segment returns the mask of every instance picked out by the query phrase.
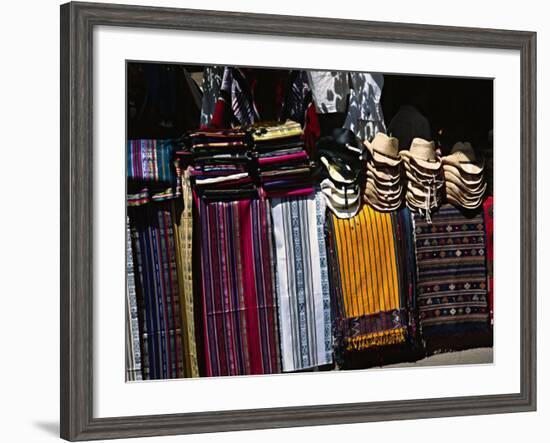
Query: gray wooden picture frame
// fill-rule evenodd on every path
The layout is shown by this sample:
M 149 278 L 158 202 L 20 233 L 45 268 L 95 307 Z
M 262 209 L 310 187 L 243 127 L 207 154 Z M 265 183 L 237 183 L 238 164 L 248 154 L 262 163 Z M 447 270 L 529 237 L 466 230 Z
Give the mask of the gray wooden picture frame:
M 536 33 L 529 32 L 303 17 L 85 3 L 69 3 L 61 6 L 61 183 L 61 246 L 61 340 L 61 390 L 60 395 L 61 437 L 70 441 L 304 426 L 529 411 L 536 410 Z M 126 27 L 225 32 L 301 37 L 506 49 L 519 51 L 521 60 L 521 174 L 521 207 L 509 209 L 521 211 L 520 319 L 521 323 L 521 393 L 493 395 L 311 406 L 142 416 L 98 418 L 93 416 L 93 225 L 94 221 L 92 120 L 94 112 L 92 98 L 93 28 L 100 25 Z

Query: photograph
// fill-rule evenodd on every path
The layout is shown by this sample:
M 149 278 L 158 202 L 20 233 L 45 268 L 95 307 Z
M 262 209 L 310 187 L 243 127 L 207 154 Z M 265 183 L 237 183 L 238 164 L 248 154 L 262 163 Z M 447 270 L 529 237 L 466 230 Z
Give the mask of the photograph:
M 245 376 L 389 368 L 493 364 L 493 322 L 500 311 L 493 309 L 493 134 L 494 78 L 240 66 L 126 60 L 126 227 L 126 276 L 125 360 L 125 382 L 204 377 Z M 114 142 L 111 149 L 124 149 Z

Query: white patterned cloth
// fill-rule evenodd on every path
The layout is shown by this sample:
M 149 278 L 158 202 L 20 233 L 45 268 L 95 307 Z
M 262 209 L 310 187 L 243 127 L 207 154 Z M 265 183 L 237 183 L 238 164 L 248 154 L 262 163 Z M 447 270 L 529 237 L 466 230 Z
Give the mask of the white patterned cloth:
M 126 293 L 126 381 L 137 381 L 142 380 L 142 368 L 141 359 L 140 336 L 138 314 L 138 308 L 136 296 L 134 266 L 132 252 L 129 219 L 127 215 L 126 220 L 126 235 L 127 255 L 126 266 L 127 266 Z
M 327 113 L 346 112 L 346 117 L 343 127 L 352 131 L 358 137 L 363 140 L 370 140 L 379 132 L 386 132 L 381 102 L 381 98 L 384 81 L 383 75 L 376 73 L 329 71 L 307 71 L 308 79 L 317 113 L 323 114 Z
M 312 91 L 313 100 L 316 108 L 316 112 L 321 114 L 326 113 L 345 112 L 349 90 L 348 73 L 339 71 L 307 71 L 309 85 Z
M 332 340 L 329 284 L 327 258 L 324 231 L 325 211 L 325 202 L 321 193 L 318 189 L 314 194 L 307 196 L 272 199 L 272 208 L 276 263 L 276 289 L 279 307 L 280 337 L 283 371 L 295 371 L 332 363 Z
M 381 102 L 381 98 L 384 81 L 382 74 L 375 74 L 356 72 L 349 73 L 350 83 L 350 96 L 347 115 L 344 124 L 344 128 L 351 130 L 358 137 L 363 140 L 372 140 L 378 132 L 386 132 Z

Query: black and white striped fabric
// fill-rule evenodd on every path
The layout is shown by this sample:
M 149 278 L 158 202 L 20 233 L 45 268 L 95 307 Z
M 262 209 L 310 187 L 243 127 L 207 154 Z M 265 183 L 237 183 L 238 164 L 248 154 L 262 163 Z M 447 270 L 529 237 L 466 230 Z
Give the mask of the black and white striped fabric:
M 276 270 L 276 288 L 279 308 L 280 330 L 280 337 L 283 371 L 294 371 L 332 363 L 332 357 L 330 300 L 327 258 L 324 234 L 325 203 L 321 192 L 317 189 L 316 193 L 306 196 L 272 199 L 272 208 L 275 246 Z

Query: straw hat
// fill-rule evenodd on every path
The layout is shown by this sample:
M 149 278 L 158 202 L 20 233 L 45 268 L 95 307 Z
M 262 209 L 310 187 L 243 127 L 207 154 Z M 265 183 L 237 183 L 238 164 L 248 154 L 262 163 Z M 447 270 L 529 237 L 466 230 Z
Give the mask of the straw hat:
M 459 192 L 463 193 L 467 195 L 482 195 L 485 191 L 487 187 L 487 183 L 481 181 L 477 184 L 473 185 L 468 184 L 461 180 L 461 178 L 451 173 L 445 172 L 444 176 L 447 188 L 454 186 L 458 188 Z
M 482 203 L 484 198 L 480 198 L 476 200 L 472 201 L 466 201 L 453 193 L 447 193 L 446 198 L 449 202 L 467 209 L 477 209 Z
M 445 177 L 452 175 L 459 178 L 462 182 L 468 186 L 475 186 L 479 185 L 483 182 L 484 176 L 483 174 L 472 174 L 464 173 L 456 167 L 448 164 L 443 164 L 443 169 Z
M 437 155 L 435 149 L 435 145 L 433 141 L 428 141 L 421 138 L 414 138 L 409 150 L 404 150 L 400 151 L 400 155 L 406 163 L 413 163 L 422 168 L 430 170 L 430 171 L 439 170 L 441 166 L 441 160 Z
M 406 172 L 408 172 L 414 176 L 420 181 L 432 181 L 440 172 L 440 170 L 430 170 L 424 169 L 418 166 L 414 162 L 410 162 L 405 161 L 403 164 Z
M 406 194 L 406 201 L 408 205 L 411 209 L 421 210 L 425 210 L 427 205 L 429 210 L 436 208 L 441 204 L 441 198 L 430 198 L 430 201 L 427 201 L 426 198 L 417 198 L 409 189 Z
M 443 185 L 437 186 L 426 186 L 412 182 L 408 182 L 408 191 L 415 195 L 419 199 L 424 199 L 428 197 L 428 194 L 437 196 L 437 195 L 442 193 Z
M 401 163 L 401 158 L 399 155 L 399 143 L 397 138 L 393 137 L 389 137 L 385 134 L 379 131 L 371 142 L 365 139 L 364 143 L 370 154 L 373 161 L 381 165 L 386 165 L 394 167 Z
M 403 187 L 400 183 L 398 186 L 381 186 L 377 184 L 372 180 L 368 180 L 365 189 L 368 189 L 382 196 L 391 197 L 402 195 Z
M 393 204 L 387 204 L 387 202 L 381 201 L 374 196 L 365 194 L 364 196 L 364 200 L 368 205 L 377 210 L 381 212 L 388 212 L 397 210 L 401 207 L 402 203 L 401 199 L 397 202 Z
M 429 179 L 420 178 L 407 171 L 406 173 L 407 181 L 408 185 L 411 186 L 415 185 L 424 188 L 429 188 L 427 187 L 434 188 L 438 190 L 444 187 L 445 183 L 443 180 L 442 176 L 433 176 Z
M 401 183 L 401 178 L 400 176 L 393 180 L 390 180 L 386 181 L 379 178 L 372 172 L 368 169 L 366 174 L 367 180 L 374 181 L 377 186 L 394 187 L 398 187 Z
M 376 209 L 382 211 L 390 211 L 398 209 L 402 205 L 403 199 L 403 194 L 401 193 L 398 195 L 392 196 L 382 195 L 378 193 L 371 188 L 366 188 L 363 194 L 364 201 Z
M 442 162 L 456 167 L 465 172 L 471 174 L 480 174 L 484 168 L 484 160 L 476 157 L 475 151 L 469 142 L 456 142 L 452 149 L 450 155 L 442 158 Z
M 379 167 L 375 167 L 371 162 L 367 162 L 367 172 L 371 171 L 371 174 L 375 176 L 379 181 L 384 182 L 390 182 L 395 183 L 400 181 L 401 177 L 401 171 L 397 168 Z

